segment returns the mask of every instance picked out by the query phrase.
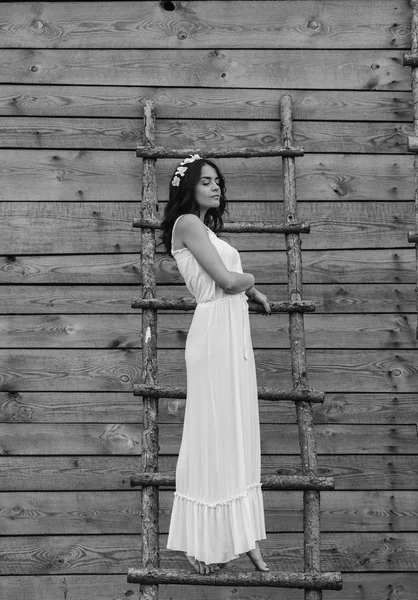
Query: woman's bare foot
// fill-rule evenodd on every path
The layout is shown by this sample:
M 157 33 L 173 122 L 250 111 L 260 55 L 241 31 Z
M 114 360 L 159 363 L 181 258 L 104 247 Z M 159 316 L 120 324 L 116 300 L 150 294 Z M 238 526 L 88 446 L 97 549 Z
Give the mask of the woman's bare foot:
M 261 555 L 260 549 L 259 548 L 258 541 L 256 541 L 255 544 L 255 549 L 253 549 L 245 553 L 249 556 L 249 557 L 255 566 L 256 570 L 265 571 L 263 572 L 269 571 L 269 568 L 264 561 Z
M 182 552 L 186 557 L 197 573 L 204 574 L 209 574 L 213 572 L 217 571 L 221 568 L 220 564 L 210 563 L 212 564 L 207 564 L 202 561 L 200 561 L 191 556 L 187 555 L 187 552 Z

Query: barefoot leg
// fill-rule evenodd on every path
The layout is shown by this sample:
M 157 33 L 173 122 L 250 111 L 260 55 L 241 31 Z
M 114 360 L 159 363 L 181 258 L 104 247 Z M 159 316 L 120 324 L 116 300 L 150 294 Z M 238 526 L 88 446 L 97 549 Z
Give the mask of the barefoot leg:
M 194 570 L 199 573 L 200 572 L 199 565 L 198 566 L 196 559 L 193 557 L 186 554 L 188 553 L 184 552 L 183 553 L 184 555 L 192 566 L 193 566 Z
M 205 561 L 200 561 L 191 556 L 187 555 L 184 551 L 183 553 L 186 557 L 197 573 L 204 574 L 209 574 L 215 571 L 219 570 L 219 566 L 215 564 L 207 564 L 203 562 Z
M 247 552 L 246 553 L 255 566 L 256 570 L 265 571 L 269 571 L 269 569 L 263 559 L 261 553 L 258 543 L 256 540 L 255 545 L 255 549 L 253 549 Z

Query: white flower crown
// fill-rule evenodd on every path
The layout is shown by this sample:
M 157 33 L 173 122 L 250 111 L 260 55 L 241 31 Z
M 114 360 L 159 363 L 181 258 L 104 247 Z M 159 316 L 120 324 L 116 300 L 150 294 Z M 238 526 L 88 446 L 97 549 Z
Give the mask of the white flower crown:
M 202 159 L 202 157 L 198 154 L 191 154 L 189 158 L 184 159 L 177 168 L 172 181 L 171 184 L 174 186 L 179 186 L 180 182 L 180 177 L 183 177 L 188 167 L 183 165 L 194 162 L 195 160 Z

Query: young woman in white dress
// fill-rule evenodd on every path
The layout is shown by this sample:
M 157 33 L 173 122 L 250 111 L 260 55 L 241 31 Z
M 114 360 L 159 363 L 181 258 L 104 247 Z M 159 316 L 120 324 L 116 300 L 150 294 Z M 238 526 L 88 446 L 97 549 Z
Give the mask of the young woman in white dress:
M 260 478 L 261 458 L 256 372 L 250 333 L 247 297 L 263 305 L 266 315 L 271 313 L 267 297 L 254 287 L 255 279 L 251 273 L 243 272 L 238 251 L 216 235 L 223 227 L 222 216 L 226 210 L 225 179 L 216 164 L 195 154 L 185 159 L 177 168 L 170 182 L 170 196 L 164 212 L 162 240 L 167 252 L 173 256 L 189 290 L 196 299 L 197 305 L 186 343 L 187 398 L 182 440 L 176 470 L 176 485 L 167 548 L 182 551 L 197 572 L 203 574 L 213 573 L 245 551 L 258 571 L 269 571 L 261 555 L 257 540 L 266 538 Z

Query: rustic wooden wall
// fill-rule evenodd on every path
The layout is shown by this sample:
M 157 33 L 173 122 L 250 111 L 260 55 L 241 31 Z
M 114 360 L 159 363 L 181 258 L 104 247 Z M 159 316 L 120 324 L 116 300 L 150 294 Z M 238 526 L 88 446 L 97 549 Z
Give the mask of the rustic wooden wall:
M 418 581 L 417 502 L 417 409 L 418 361 L 416 348 L 415 257 L 406 232 L 414 227 L 412 156 L 407 153 L 405 136 L 413 132 L 409 68 L 402 64 L 403 52 L 410 47 L 408 0 L 154 1 L 0 3 L 0 199 L 0 296 L 0 358 L 1 596 L 10 600 L 118 600 L 137 595 L 139 587 L 126 583 L 127 568 L 140 562 L 140 491 L 129 488 L 129 475 L 139 469 L 142 402 L 130 393 L 140 374 L 140 312 L 130 308 L 131 297 L 139 293 L 139 231 L 131 227 L 141 195 L 141 165 L 134 152 L 142 137 L 142 103 L 152 97 L 158 109 L 157 144 L 204 147 L 277 143 L 279 95 L 290 92 L 295 100 L 295 139 L 307 152 L 296 162 L 300 217 L 311 222 L 311 235 L 303 235 L 305 298 L 315 301 L 316 313 L 305 316 L 310 385 L 327 392 L 325 405 L 314 407 L 321 475 L 335 475 L 336 491 L 322 493 L 323 569 L 343 571 L 344 590 L 324 593 L 325 600 L 382 599 L 414 600 Z M 281 165 L 279 159 L 219 160 L 227 178 L 232 220 L 281 220 Z M 261 544 L 270 569 L 302 570 L 302 493 L 264 491 L 268 539 Z M 260 401 L 263 474 L 301 473 L 293 405 Z M 251 315 L 259 385 L 291 385 L 286 315 Z M 282 235 L 244 235 L 230 237 L 242 253 L 244 268 L 255 274 L 258 287 L 272 298 L 286 298 L 286 261 Z M 183 346 L 192 315 L 161 314 L 159 324 L 160 383 L 185 384 Z M 159 587 L 161 599 L 304 598 L 301 590 Z M 160 401 L 161 471 L 174 472 L 181 436 L 184 402 L 170 399 Z M 179 554 L 165 550 L 173 489 L 161 492 L 161 566 L 188 568 Z M 160 295 L 186 293 L 172 260 L 159 254 L 157 265 Z M 159 195 L 162 207 L 167 198 L 168 177 L 177 161 L 158 161 Z M 251 570 L 248 558 L 243 556 L 233 568 Z

